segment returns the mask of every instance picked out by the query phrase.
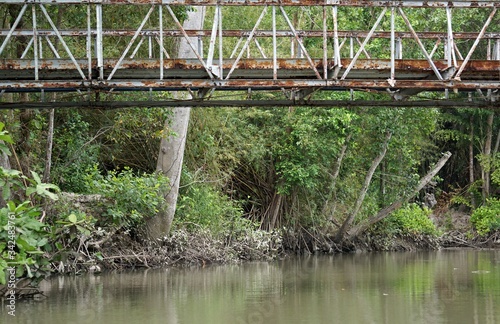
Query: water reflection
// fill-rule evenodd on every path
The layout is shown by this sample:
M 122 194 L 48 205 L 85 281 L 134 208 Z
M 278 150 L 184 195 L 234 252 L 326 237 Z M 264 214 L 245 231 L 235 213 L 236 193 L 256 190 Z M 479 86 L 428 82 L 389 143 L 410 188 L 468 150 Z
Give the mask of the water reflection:
M 487 323 L 500 323 L 500 299 L 500 251 L 444 251 L 425 253 L 395 253 L 363 254 L 297 258 L 271 263 L 262 262 L 237 265 L 187 269 L 168 269 L 94 275 L 56 277 L 44 283 L 42 287 L 48 297 L 41 301 L 18 302 L 15 322 L 2 308 L 2 317 L 9 323 L 131 323 L 239 323 Z

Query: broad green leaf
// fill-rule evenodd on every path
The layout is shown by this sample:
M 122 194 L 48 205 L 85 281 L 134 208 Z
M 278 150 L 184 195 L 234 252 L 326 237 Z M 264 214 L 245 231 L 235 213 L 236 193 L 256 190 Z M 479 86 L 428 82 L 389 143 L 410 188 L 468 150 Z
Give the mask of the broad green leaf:
M 24 274 L 24 266 L 22 265 L 18 265 L 16 268 L 16 277 L 19 278 L 23 276 Z
M 42 239 L 38 241 L 37 245 L 39 246 L 43 246 L 47 244 L 48 243 L 48 239 L 46 238 L 42 238 Z
M 0 141 L 2 141 L 12 144 L 14 143 L 10 135 L 6 134 L 2 132 L 1 134 L 0 132 Z
M 30 251 L 35 250 L 34 246 L 30 245 L 27 241 L 20 237 L 16 239 L 16 245 L 21 249 L 25 251 L 32 250 Z
M 10 186 L 7 182 L 3 187 L 2 192 L 2 196 L 3 200 L 8 200 L 10 198 L 11 194 Z
M 84 234 L 84 235 L 88 236 L 90 235 L 90 231 L 87 229 L 79 225 L 76 225 L 80 233 Z
M 77 223 L 77 217 L 76 215 L 72 213 L 72 215 L 71 213 L 68 217 L 68 220 L 69 222 L 74 224 Z
M 26 195 L 29 196 L 36 192 L 37 190 L 37 189 L 33 187 L 30 187 L 26 189 Z
M 41 184 L 42 183 L 41 179 L 37 173 L 33 171 L 30 171 L 32 175 L 33 178 L 37 184 Z
M 7 204 L 8 207 L 10 212 L 15 212 L 16 210 L 16 204 L 12 201 L 8 201 Z

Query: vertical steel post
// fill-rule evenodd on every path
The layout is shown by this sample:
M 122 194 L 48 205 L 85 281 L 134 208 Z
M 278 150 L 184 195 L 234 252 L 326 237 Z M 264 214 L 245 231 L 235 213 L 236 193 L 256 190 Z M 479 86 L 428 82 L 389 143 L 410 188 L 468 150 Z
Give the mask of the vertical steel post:
M 395 8 L 391 6 L 391 16 L 390 21 L 391 27 L 390 49 L 391 54 L 391 70 L 390 74 L 391 86 L 394 86 L 395 74 Z
M 43 37 L 38 37 L 39 45 L 39 58 L 42 59 L 43 59 L 43 45 L 42 43 Z
M 216 38 L 219 37 L 219 44 L 218 48 L 219 56 L 219 64 L 217 73 L 214 73 L 222 80 L 223 66 L 223 51 L 222 44 L 223 46 L 222 39 L 222 24 L 221 7 L 218 3 L 215 8 L 214 16 L 211 35 L 207 59 L 207 65 L 211 70 L 213 67 L 213 61 L 215 49 Z
M 493 60 L 500 60 L 500 39 L 498 39 L 494 42 L 493 46 L 492 57 Z
M 323 56 L 323 77 L 326 81 L 328 79 L 328 75 L 327 74 L 328 70 L 327 63 L 327 36 L 327 15 L 326 6 L 323 6 Z
M 332 9 L 333 22 L 334 34 L 334 67 L 335 65 L 334 72 L 332 78 L 337 80 L 341 67 L 341 65 L 340 50 L 345 41 L 345 38 L 343 42 L 339 47 L 338 26 L 338 10 L 337 6 L 333 6 Z
M 219 36 L 219 79 L 223 80 L 224 79 L 223 74 L 223 44 L 222 25 L 222 8 L 223 7 L 219 6 L 218 15 L 218 20 L 219 24 L 218 28 Z
M 445 44 L 445 58 L 447 61 L 447 65 L 450 69 L 454 63 L 453 59 L 454 55 L 454 42 L 453 38 L 452 19 L 452 14 L 450 6 L 446 6 L 447 24 L 447 36 Z M 449 89 L 445 89 L 445 99 L 449 99 Z
M 148 58 L 150 58 L 151 59 L 153 55 L 152 54 L 153 50 L 152 49 L 152 36 L 150 35 L 148 35 Z
M 350 38 L 350 58 L 352 59 L 354 56 L 354 40 L 352 36 Z
M 86 52 L 88 68 L 87 70 L 88 76 L 88 80 L 92 80 L 92 65 L 91 44 L 92 39 L 91 34 L 91 4 L 87 4 L 87 27 L 86 48 Z
M 201 36 L 199 36 L 198 39 L 198 52 L 199 52 L 201 57 L 203 58 L 204 54 L 203 49 L 203 40 Z
M 33 27 L 32 25 L 33 31 L 33 47 L 34 55 L 35 75 L 35 80 L 39 80 L 39 63 L 38 61 L 39 57 L 38 48 L 38 36 L 37 27 L 36 10 L 36 6 L 34 3 L 32 6 L 32 21 Z
M 211 69 L 213 64 L 213 60 L 215 49 L 215 45 L 217 36 L 218 22 L 219 17 L 218 12 L 220 4 L 217 4 L 215 8 L 214 16 L 213 21 L 211 34 L 208 51 L 206 65 Z
M 453 63 L 452 60 L 453 45 L 454 41 L 453 39 L 452 18 L 452 14 L 451 10 L 453 10 L 448 6 L 446 7 L 447 23 L 447 34 L 446 49 L 446 53 L 447 67 L 451 67 Z
M 333 6 L 332 9 L 334 29 L 334 63 L 336 66 L 341 67 L 340 50 L 339 46 L 338 27 L 338 10 L 337 6 Z
M 163 49 L 164 45 L 163 34 L 164 34 L 163 27 L 163 6 L 164 5 L 160 4 L 158 9 L 159 11 L 159 41 L 160 49 L 159 47 L 160 54 L 159 52 L 160 58 L 160 80 L 163 80 L 164 76 L 164 56 Z
M 397 39 L 396 37 L 396 50 L 395 55 L 397 59 L 402 59 L 403 57 L 403 51 L 402 40 L 399 36 Z
M 277 80 L 277 47 L 276 26 L 276 6 L 272 5 L 272 31 L 273 61 L 273 80 Z
M 103 59 L 103 31 L 102 26 L 103 28 L 102 13 L 102 3 L 97 3 L 96 6 L 96 43 L 95 48 L 97 59 L 97 66 L 99 73 L 98 80 L 104 80 Z
M 489 60 L 493 59 L 492 58 L 491 43 L 491 39 L 488 39 L 487 42 L 487 55 L 486 59 Z

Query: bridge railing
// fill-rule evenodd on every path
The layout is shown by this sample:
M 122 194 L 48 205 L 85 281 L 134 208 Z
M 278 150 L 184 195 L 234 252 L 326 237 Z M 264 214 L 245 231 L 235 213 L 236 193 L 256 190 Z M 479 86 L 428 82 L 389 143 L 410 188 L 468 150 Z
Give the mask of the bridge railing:
M 50 90 L 63 91 L 80 89 L 119 90 L 127 89 L 200 90 L 198 97 L 209 93 L 204 89 L 221 90 L 249 89 L 262 90 L 299 89 L 303 98 L 319 90 L 373 89 L 391 92 L 394 99 L 404 99 L 416 91 L 431 90 L 476 91 L 483 97 L 493 101 L 500 82 L 500 35 L 498 1 L 431 1 L 291 0 L 162 0 L 90 0 L 84 1 L 62 0 L 0 0 L 0 6 L 9 5 L 10 21 L 0 31 L 0 91 Z M 207 12 L 203 28 L 187 31 L 181 24 L 184 5 L 202 6 Z M 117 6 L 133 8 L 134 18 L 118 20 L 111 13 Z M 190 47 L 190 55 L 178 57 L 175 44 L 183 38 Z M 455 16 L 470 11 L 474 21 L 474 31 L 468 30 L 471 26 L 457 20 Z M 417 20 L 437 16 L 435 27 Z M 71 12 L 78 17 L 61 21 L 61 12 Z

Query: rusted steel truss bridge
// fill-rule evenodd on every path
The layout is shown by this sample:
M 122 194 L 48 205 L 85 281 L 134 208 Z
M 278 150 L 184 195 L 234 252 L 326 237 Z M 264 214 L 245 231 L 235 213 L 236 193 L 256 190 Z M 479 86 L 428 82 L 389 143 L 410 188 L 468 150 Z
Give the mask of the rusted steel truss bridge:
M 297 105 L 312 106 L 341 106 L 500 107 L 500 1 L 372 1 L 350 0 L 41 0 L 0 0 L 0 16 L 4 12 L 0 33 L 0 108 L 87 107 L 109 108 L 135 106 L 145 107 L 164 106 L 269 106 Z M 197 6 L 206 11 L 205 20 L 196 30 L 183 28 L 181 15 L 185 15 L 180 6 Z M 183 38 L 190 52 L 180 58 L 176 46 Z M 119 10 L 135 15 L 117 18 Z M 433 19 L 433 24 L 424 24 L 418 19 Z M 469 17 L 470 23 L 464 23 L 461 17 Z M 352 26 L 366 26 L 360 31 Z

